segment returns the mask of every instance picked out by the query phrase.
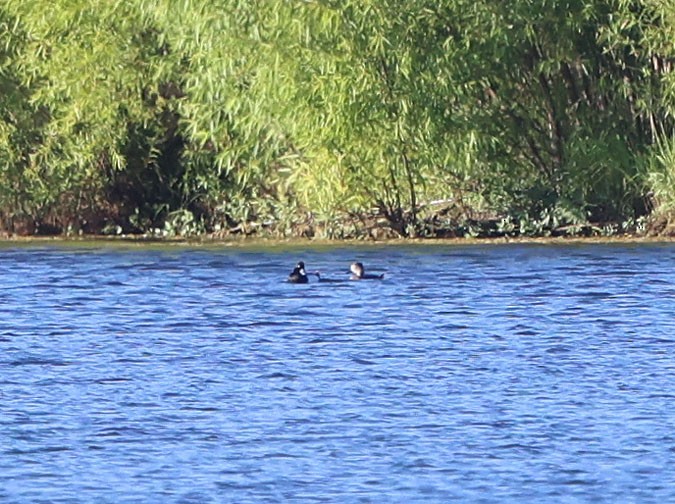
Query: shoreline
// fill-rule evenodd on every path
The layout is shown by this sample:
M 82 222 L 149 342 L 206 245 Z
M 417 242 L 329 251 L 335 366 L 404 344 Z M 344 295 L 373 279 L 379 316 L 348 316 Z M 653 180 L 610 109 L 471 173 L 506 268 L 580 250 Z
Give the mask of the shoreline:
M 86 235 L 73 236 L 49 235 L 51 236 L 0 236 L 0 249 L 15 246 L 49 245 L 78 246 L 95 248 L 100 246 L 125 247 L 165 247 L 206 248 L 217 247 L 251 249 L 268 248 L 327 248 L 349 246 L 356 246 L 364 248 L 382 246 L 460 246 L 543 245 L 644 244 L 675 243 L 675 237 L 659 235 L 630 235 L 577 237 L 523 237 L 425 238 L 355 239 L 274 238 L 256 237 L 220 237 L 206 236 L 184 237 L 154 237 L 129 235 L 117 236 Z

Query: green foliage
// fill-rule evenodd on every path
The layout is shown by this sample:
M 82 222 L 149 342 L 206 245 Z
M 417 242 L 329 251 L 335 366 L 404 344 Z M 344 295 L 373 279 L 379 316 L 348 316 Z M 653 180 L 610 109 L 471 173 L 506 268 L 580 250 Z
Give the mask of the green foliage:
M 481 105 L 467 110 L 466 120 L 479 125 L 479 130 L 491 138 L 493 148 L 488 154 L 491 160 L 500 169 L 504 187 L 491 190 L 501 201 L 490 198 L 493 205 L 501 204 L 506 212 L 524 212 L 535 220 L 545 209 L 548 213 L 567 201 L 586 211 L 595 219 L 617 218 L 625 211 L 624 200 L 633 198 L 635 187 L 625 183 L 636 175 L 636 159 L 644 133 L 631 114 L 628 101 L 618 93 L 627 61 L 617 61 L 609 57 L 598 36 L 598 29 L 612 20 L 605 2 L 570 1 L 544 1 L 533 4 L 519 3 L 480 3 L 475 7 L 481 11 L 472 25 L 465 25 L 460 40 L 467 48 L 461 60 L 466 62 L 465 74 L 476 84 L 472 91 Z
M 150 120 L 143 102 L 140 85 L 143 81 L 145 60 L 143 41 L 138 35 L 144 28 L 135 11 L 105 2 L 57 2 L 52 4 L 36 1 L 7 1 L 2 12 L 15 28 L 8 43 L 16 52 L 6 70 L 10 76 L 14 98 L 5 104 L 4 114 L 22 118 L 13 138 L 5 136 L 1 143 L 13 151 L 2 161 L 12 175 L 5 179 L 21 190 L 20 201 L 12 200 L 12 190 L 5 186 L 0 192 L 0 204 L 6 217 L 20 210 L 39 222 L 52 221 L 64 228 L 75 220 L 78 226 L 95 217 L 101 206 L 105 206 L 103 189 L 109 172 L 126 169 L 122 146 L 128 141 L 127 126 L 133 121 L 144 122 Z
M 364 214 L 374 208 L 385 217 L 399 235 L 420 233 L 418 213 L 430 201 L 453 197 L 472 183 L 467 180 L 480 162 L 477 155 L 478 137 L 470 126 L 455 120 L 457 97 L 452 71 L 454 54 L 446 44 L 446 20 L 437 2 L 419 1 L 403 2 L 342 2 L 339 9 L 329 4 L 308 4 L 302 9 L 296 9 L 294 15 L 309 31 L 296 33 L 287 46 L 298 47 L 292 81 L 296 90 L 292 115 L 285 120 L 290 136 L 302 150 L 303 156 L 290 177 L 293 186 L 302 196 L 302 203 L 317 213 L 320 219 L 329 221 L 342 211 Z
M 646 150 L 639 160 L 644 168 L 639 181 L 643 183 L 656 216 L 671 220 L 675 214 L 675 133 L 673 120 L 675 116 L 675 73 L 672 66 L 675 61 L 675 47 L 672 42 L 675 37 L 675 4 L 653 0 L 639 2 L 623 0 L 617 2 L 621 16 L 602 33 L 612 54 L 629 53 L 632 60 L 633 70 L 631 74 L 632 93 L 628 95 L 636 121 L 648 132 L 648 139 L 645 143 Z
M 208 231 L 346 236 L 386 223 L 397 236 L 427 236 L 443 228 L 457 234 L 476 233 L 477 221 L 494 222 L 490 232 L 540 234 L 582 228 L 590 222 L 619 222 L 638 218 L 644 190 L 652 190 L 658 205 L 667 210 L 675 187 L 667 174 L 670 143 L 656 139 L 672 137 L 675 100 L 674 50 L 675 8 L 660 0 L 543 0 L 535 2 L 472 0 L 321 0 L 301 2 L 220 0 L 90 1 L 6 0 L 0 7 L 0 213 L 3 227 L 30 232 L 48 229 L 191 235 Z
M 659 213 L 669 218 L 675 215 L 675 136 L 669 137 L 660 137 L 657 142 L 653 147 L 652 151 L 647 159 L 648 163 L 645 177 L 647 185 L 651 191 L 652 199 Z

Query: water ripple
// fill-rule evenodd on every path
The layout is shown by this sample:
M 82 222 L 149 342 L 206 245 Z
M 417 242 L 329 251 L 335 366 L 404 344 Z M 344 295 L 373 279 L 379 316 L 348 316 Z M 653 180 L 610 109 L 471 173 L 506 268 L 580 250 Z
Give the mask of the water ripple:
M 284 502 L 446 502 L 601 501 L 663 502 L 675 500 L 674 462 L 675 326 L 670 301 L 675 291 L 675 247 L 668 245 L 630 246 L 512 246 L 411 246 L 289 250 L 12 248 L 0 249 L 0 421 L 4 437 L 0 453 L 0 500 L 10 502 Z M 310 269 L 345 282 L 294 285 L 283 282 L 291 267 L 302 257 Z M 381 282 L 347 282 L 346 266 L 355 259 L 388 276 Z

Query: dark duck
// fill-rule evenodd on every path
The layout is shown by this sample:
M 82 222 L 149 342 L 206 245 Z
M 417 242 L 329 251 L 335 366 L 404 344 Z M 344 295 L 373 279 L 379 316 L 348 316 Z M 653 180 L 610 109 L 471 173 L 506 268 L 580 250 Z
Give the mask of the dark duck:
M 287 281 L 291 283 L 308 283 L 308 277 L 305 270 L 305 266 L 303 261 L 299 261 L 293 270 L 289 275 Z
M 377 275 L 373 274 L 366 274 L 364 268 L 363 264 L 360 262 L 355 262 L 351 264 L 350 269 L 351 275 L 350 279 L 355 280 L 376 279 L 380 280 L 384 278 L 384 274 Z

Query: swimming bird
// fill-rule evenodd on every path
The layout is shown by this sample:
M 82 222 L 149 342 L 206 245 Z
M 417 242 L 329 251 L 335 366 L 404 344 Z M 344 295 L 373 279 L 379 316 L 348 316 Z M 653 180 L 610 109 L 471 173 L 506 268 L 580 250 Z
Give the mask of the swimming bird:
M 303 261 L 299 261 L 293 270 L 289 275 L 287 281 L 291 283 L 308 283 L 308 278 L 305 270 L 305 266 Z
M 366 274 L 364 268 L 363 264 L 360 262 L 353 262 L 350 267 L 350 271 L 352 275 L 349 280 L 377 279 L 384 279 L 384 274 L 377 275 L 371 274 Z

